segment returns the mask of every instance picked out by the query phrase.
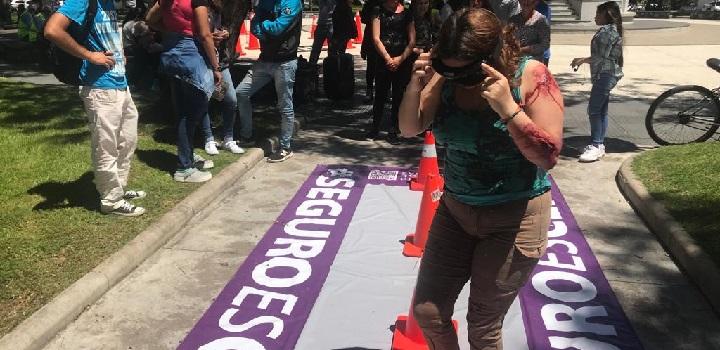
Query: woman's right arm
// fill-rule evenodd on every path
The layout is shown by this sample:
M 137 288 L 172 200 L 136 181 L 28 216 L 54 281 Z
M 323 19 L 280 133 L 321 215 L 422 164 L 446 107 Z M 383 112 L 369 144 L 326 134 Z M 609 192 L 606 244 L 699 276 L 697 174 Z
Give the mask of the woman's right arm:
M 162 23 L 162 17 L 160 9 L 160 3 L 158 0 L 147 12 L 145 20 L 149 27 L 157 31 L 166 31 Z
M 377 52 L 383 60 L 386 65 L 393 59 L 387 52 L 385 47 L 380 38 L 380 32 L 381 28 L 380 21 L 379 17 L 374 16 L 372 20 L 372 28 L 373 42 Z
M 426 130 L 433 120 L 440 103 L 440 98 L 444 79 L 440 75 L 435 73 L 429 65 L 430 53 L 424 53 L 416 60 L 411 80 L 406 89 L 399 110 L 399 126 L 402 136 L 407 137 L 411 137 L 417 135 Z
M 196 34 L 196 37 L 199 38 L 205 53 L 210 63 L 214 75 L 215 83 L 220 84 L 222 80 L 222 76 L 220 72 L 220 67 L 212 34 L 210 30 L 208 10 L 208 6 L 196 6 L 193 10 Z

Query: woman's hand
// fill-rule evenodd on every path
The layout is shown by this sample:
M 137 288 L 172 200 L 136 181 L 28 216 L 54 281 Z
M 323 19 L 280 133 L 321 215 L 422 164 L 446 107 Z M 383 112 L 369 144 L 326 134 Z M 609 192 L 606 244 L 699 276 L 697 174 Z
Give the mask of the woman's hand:
M 221 85 L 223 80 L 222 78 L 222 74 L 220 71 L 214 70 L 213 71 L 213 76 L 216 87 Z
M 513 99 L 508 81 L 506 77 L 492 67 L 484 63 L 482 65 L 483 71 L 489 76 L 480 84 L 482 97 L 486 99 L 493 110 L 498 113 L 503 120 L 508 118 L 514 113 L 517 108 L 517 104 Z
M 398 66 L 395 64 L 395 60 L 391 57 L 389 57 L 385 59 L 386 68 L 391 71 L 393 71 L 397 70 Z
M 571 67 L 577 67 L 583 64 L 588 63 L 589 63 L 589 58 L 585 57 L 587 58 L 574 58 L 571 63 Z
M 408 91 L 419 92 L 426 86 L 432 77 L 435 73 L 431 65 L 431 55 L 428 51 L 428 53 L 421 53 L 414 63 L 410 82 L 408 86 Z

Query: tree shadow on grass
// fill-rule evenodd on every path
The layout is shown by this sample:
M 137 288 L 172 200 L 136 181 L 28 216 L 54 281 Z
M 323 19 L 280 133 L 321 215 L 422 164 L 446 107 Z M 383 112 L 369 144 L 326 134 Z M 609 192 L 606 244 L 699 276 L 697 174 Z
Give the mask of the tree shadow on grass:
M 79 179 L 72 181 L 63 183 L 61 182 L 51 181 L 40 184 L 28 190 L 27 193 L 33 195 L 39 195 L 45 199 L 33 207 L 34 211 L 43 210 L 52 210 L 76 207 L 81 207 L 91 211 L 95 211 L 99 210 L 99 195 L 93 182 L 94 177 L 92 171 L 86 171 Z
M 177 156 L 174 154 L 167 151 L 154 149 L 152 150 L 143 150 L 139 149 L 135 151 L 135 154 L 140 161 L 153 168 L 164 172 L 171 173 L 175 171 L 177 167 Z

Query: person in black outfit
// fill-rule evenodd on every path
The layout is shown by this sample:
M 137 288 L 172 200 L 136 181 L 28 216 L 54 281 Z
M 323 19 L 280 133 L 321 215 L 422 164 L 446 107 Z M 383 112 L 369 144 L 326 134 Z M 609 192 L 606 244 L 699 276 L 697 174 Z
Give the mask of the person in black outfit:
M 392 144 L 398 144 L 398 112 L 405 87 L 409 81 L 412 61 L 408 59 L 413 52 L 415 41 L 415 27 L 411 11 L 406 11 L 400 0 L 384 0 L 382 4 L 374 8 L 372 24 L 372 35 L 377 57 L 375 99 L 373 106 L 373 119 L 372 128 L 368 134 L 369 139 L 377 138 L 384 112 L 384 106 L 388 91 L 392 84 L 392 104 L 390 124 L 387 141 Z
M 355 26 L 354 18 L 352 8 L 352 0 L 339 0 L 333 12 L 332 20 L 333 32 L 328 51 L 329 51 L 329 55 L 344 53 L 346 52 L 347 44 L 348 40 L 357 37 L 357 30 Z

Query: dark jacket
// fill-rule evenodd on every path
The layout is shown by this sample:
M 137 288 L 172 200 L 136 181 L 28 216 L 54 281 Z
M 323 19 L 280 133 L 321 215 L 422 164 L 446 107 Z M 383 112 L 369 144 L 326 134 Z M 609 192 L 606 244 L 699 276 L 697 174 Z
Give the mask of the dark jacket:
M 345 0 L 340 0 L 336 6 L 332 16 L 333 32 L 333 36 L 338 36 L 339 38 L 348 39 L 358 37 L 357 29 L 354 20 L 352 9 Z
M 302 4 L 301 0 L 260 0 L 255 9 L 255 16 L 251 23 L 251 31 L 260 40 L 261 50 L 259 59 L 262 61 L 277 62 L 286 62 L 297 58 L 297 52 L 300 41 L 302 22 Z

